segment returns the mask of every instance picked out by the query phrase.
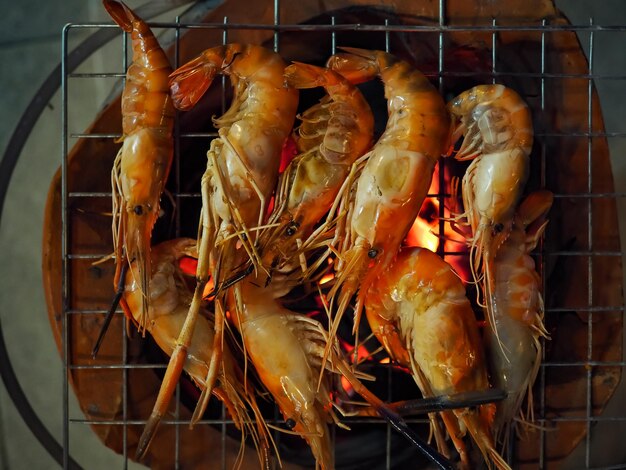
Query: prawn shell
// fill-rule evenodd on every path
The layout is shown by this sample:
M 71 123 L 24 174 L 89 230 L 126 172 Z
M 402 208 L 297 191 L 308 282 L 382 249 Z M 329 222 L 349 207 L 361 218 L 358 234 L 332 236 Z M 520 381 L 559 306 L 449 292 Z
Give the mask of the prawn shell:
M 519 149 L 507 150 L 484 154 L 473 162 L 468 171 L 468 179 L 464 178 L 464 185 L 471 184 L 472 196 L 468 198 L 470 209 L 487 218 L 494 224 L 503 222 L 511 218 L 528 177 L 528 171 L 529 157 Z M 502 178 L 503 173 L 506 177 Z
M 401 341 L 389 340 L 380 334 L 386 332 L 378 328 L 372 329 L 382 344 L 396 347 L 389 353 L 399 358 L 409 356 L 425 375 L 435 393 L 455 393 L 489 388 L 480 337 L 474 314 L 466 297 L 463 285 L 447 263 L 430 251 L 422 248 L 411 247 L 402 250 L 394 262 L 379 278 L 366 297 L 365 308 L 368 321 L 376 325 L 382 323 L 380 319 L 393 324 L 397 330 Z M 408 367 L 412 364 L 402 364 Z
M 361 175 L 358 184 L 355 198 L 354 211 L 351 220 L 351 230 L 358 236 L 368 241 L 369 246 L 390 255 L 396 254 L 389 251 L 392 247 L 399 246 L 418 213 L 423 199 L 426 195 L 434 169 L 434 162 L 424 157 L 422 153 L 383 144 L 378 144 Z

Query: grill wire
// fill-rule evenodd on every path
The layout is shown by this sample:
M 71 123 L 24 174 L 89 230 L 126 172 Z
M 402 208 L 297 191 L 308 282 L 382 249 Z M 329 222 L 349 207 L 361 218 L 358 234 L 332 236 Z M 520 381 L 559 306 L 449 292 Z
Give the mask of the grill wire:
M 390 53 L 390 34 L 395 32 L 414 33 L 438 33 L 439 41 L 437 82 L 440 92 L 444 92 L 444 79 L 456 73 L 446 71 L 444 65 L 444 36 L 451 31 L 490 31 L 492 38 L 492 82 L 496 83 L 500 75 L 495 66 L 498 62 L 497 37 L 501 31 L 536 31 L 541 34 L 541 71 L 539 75 L 531 73 L 517 75 L 539 78 L 541 111 L 545 109 L 545 80 L 550 79 L 563 80 L 569 78 L 587 79 L 588 83 L 587 121 L 588 132 L 569 135 L 587 139 L 588 152 L 587 169 L 587 190 L 576 194 L 555 194 L 555 198 L 585 198 L 587 202 L 588 245 L 585 251 L 547 251 L 543 245 L 535 254 L 543 281 L 544 295 L 546 299 L 546 268 L 543 259 L 548 256 L 586 256 L 588 260 L 588 306 L 576 310 L 590 313 L 587 320 L 588 342 L 586 361 L 565 363 L 543 361 L 537 379 L 539 387 L 536 421 L 539 426 L 545 426 L 552 422 L 584 419 L 586 430 L 584 460 L 586 469 L 626 468 L 620 465 L 609 467 L 592 467 L 591 434 L 592 424 L 602 421 L 626 421 L 625 416 L 594 416 L 592 400 L 592 368 L 596 366 L 625 367 L 625 361 L 610 362 L 594 361 L 592 355 L 593 326 L 591 313 L 604 312 L 624 312 L 624 307 L 595 305 L 593 297 L 593 276 L 592 261 L 594 256 L 622 257 L 624 251 L 600 251 L 593 249 L 593 198 L 625 198 L 625 193 L 594 193 L 592 186 L 592 138 L 626 138 L 626 132 L 594 132 L 592 125 L 592 94 L 594 90 L 594 79 L 603 78 L 625 80 L 623 76 L 594 74 L 594 34 L 600 32 L 626 32 L 626 26 L 610 26 L 596 25 L 591 19 L 589 25 L 579 26 L 550 25 L 544 20 L 535 26 L 500 26 L 494 18 L 491 26 L 446 26 L 445 0 L 439 0 L 439 24 L 434 26 L 411 26 L 384 24 L 336 24 L 333 16 L 329 25 L 281 25 L 279 0 L 274 0 L 274 24 L 231 24 L 225 16 L 222 24 L 184 24 L 177 19 L 172 23 L 149 23 L 151 27 L 174 30 L 175 36 L 175 67 L 178 67 L 178 47 L 181 31 L 188 29 L 215 29 L 223 31 L 223 44 L 228 43 L 228 32 L 234 30 L 274 30 L 273 39 L 274 51 L 279 52 L 281 32 L 315 31 L 328 33 L 332 38 L 330 54 L 335 53 L 336 33 L 342 31 L 358 31 L 384 34 L 386 50 Z M 128 420 L 128 369 L 143 367 L 165 369 L 165 364 L 151 365 L 129 363 L 125 325 L 122 331 L 122 365 L 79 365 L 70 363 L 67 315 L 104 315 L 106 310 L 74 308 L 70 301 L 70 261 L 78 259 L 99 260 L 109 253 L 70 253 L 70 230 L 68 216 L 68 200 L 79 197 L 110 198 L 111 193 L 93 192 L 68 192 L 67 159 L 70 143 L 82 139 L 115 139 L 121 136 L 116 134 L 69 132 L 68 111 L 71 105 L 70 92 L 74 79 L 100 80 L 110 78 L 124 79 L 125 72 L 83 73 L 70 73 L 66 71 L 70 34 L 78 30 L 117 27 L 109 23 L 69 24 L 63 31 L 62 56 L 62 244 L 63 267 L 62 292 L 63 304 L 63 361 L 64 365 L 63 400 L 63 430 L 64 468 L 68 468 L 70 450 L 70 427 L 104 424 L 122 426 L 124 450 L 124 468 L 128 467 L 127 440 L 127 428 L 131 425 L 143 425 L 146 421 Z M 122 396 L 122 421 L 105 421 L 71 418 L 68 407 L 69 385 L 68 377 L 72 370 L 85 369 L 114 368 L 121 369 L 123 375 Z M 547 367 L 583 367 L 587 368 L 587 400 L 584 418 L 558 417 L 545 420 L 545 384 Z M 545 53 L 546 35 L 565 31 L 588 36 L 587 55 L 589 65 L 588 74 L 576 75 L 545 73 Z M 543 188 L 546 182 L 546 149 L 545 138 L 563 135 L 544 129 L 535 134 L 542 152 L 532 158 L 540 158 L 540 183 Z M 173 171 L 179 188 L 180 184 L 179 150 L 181 137 L 216 137 L 216 133 L 180 133 L 177 128 Z M 175 467 L 184 466 L 179 460 L 180 426 L 188 426 L 188 421 L 179 419 L 179 400 L 176 400 L 175 418 L 162 421 L 164 426 L 174 425 L 176 430 Z M 221 467 L 226 470 L 226 428 L 234 422 L 228 419 L 222 405 L 222 418 L 217 420 L 204 420 L 200 422 L 220 426 L 222 438 Z M 439 216 L 443 217 L 446 200 L 449 196 L 444 190 L 444 159 L 439 159 L 440 192 L 429 196 L 439 199 Z M 546 430 L 539 428 L 539 467 L 544 469 Z M 369 420 L 387 427 L 387 469 L 391 469 L 391 428 L 383 420 Z M 123 34 L 120 52 L 123 61 L 123 71 L 128 67 L 128 34 Z M 185 198 L 199 198 L 200 194 L 176 191 L 172 194 L 177 204 Z M 564 311 L 565 307 L 556 306 L 546 309 L 546 315 Z M 226 108 L 225 83 L 222 79 L 222 110 Z M 440 241 L 438 251 L 443 257 L 458 254 L 444 251 Z M 180 224 L 180 214 L 177 210 L 176 226 L 178 235 Z M 389 391 L 393 386 L 391 374 L 387 374 Z M 439 232 L 443 233 L 444 220 L 439 221 Z M 281 423 L 280 415 L 276 412 L 275 423 Z M 409 420 L 409 422 L 426 422 L 423 420 Z M 334 445 L 335 430 L 331 430 Z M 274 438 L 280 440 L 280 435 L 275 433 Z

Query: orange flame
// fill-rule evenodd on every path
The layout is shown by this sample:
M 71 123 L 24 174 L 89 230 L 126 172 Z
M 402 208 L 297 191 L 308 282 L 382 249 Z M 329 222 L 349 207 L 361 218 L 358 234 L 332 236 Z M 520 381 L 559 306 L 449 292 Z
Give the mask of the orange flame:
M 454 230 L 449 221 L 445 221 L 440 227 L 441 212 L 440 207 L 440 197 L 427 197 L 424 202 L 419 214 L 409 232 L 406 239 L 406 245 L 423 247 L 435 252 L 437 251 L 441 240 L 443 251 L 447 253 L 464 253 L 468 251 L 465 240 L 458 232 Z M 444 167 L 444 179 L 445 188 L 440 191 L 440 165 L 436 166 L 428 193 L 429 195 L 449 192 L 446 188 L 450 188 L 452 179 L 449 173 L 445 170 L 449 167 Z M 470 277 L 466 256 L 449 255 L 444 258 L 452 266 L 462 279 L 465 284 Z M 443 217 L 447 219 L 457 215 L 450 212 L 450 207 L 444 206 Z M 448 201 L 455 201 L 456 195 L 447 196 Z M 456 203 L 447 205 L 456 207 Z M 439 230 L 443 226 L 443 233 Z
M 179 261 L 179 268 L 186 274 L 190 276 L 195 276 L 196 274 L 198 261 L 194 258 L 188 257 L 182 257 Z M 207 297 L 214 289 L 214 283 L 211 277 L 206 285 L 203 291 L 203 297 Z M 211 296 L 207 299 L 211 300 Z
M 354 389 L 348 380 L 343 376 L 341 378 L 341 385 L 346 394 L 351 397 L 354 393 Z

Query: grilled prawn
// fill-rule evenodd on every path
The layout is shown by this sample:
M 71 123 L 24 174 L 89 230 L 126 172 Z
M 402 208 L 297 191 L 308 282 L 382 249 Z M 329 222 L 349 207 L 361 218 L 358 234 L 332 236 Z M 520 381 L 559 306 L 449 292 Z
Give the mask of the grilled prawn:
M 123 301 L 136 324 L 143 320 L 145 329 L 151 334 L 157 344 L 166 354 L 171 355 L 176 348 L 176 340 L 183 325 L 192 296 L 192 292 L 179 265 L 180 260 L 184 257 L 197 257 L 196 240 L 188 239 L 179 239 L 161 243 L 153 248 L 152 273 L 150 279 L 151 295 L 148 312 L 143 311 L 142 293 L 136 280 L 138 268 L 137 263 L 133 263 L 127 275 Z M 238 428 L 251 435 L 258 450 L 262 466 L 267 467 L 269 444 L 271 438 L 256 402 L 254 392 L 250 386 L 244 386 L 243 374 L 226 344 L 223 354 L 216 387 L 209 388 L 206 383 L 214 338 L 214 330 L 212 318 L 207 311 L 203 310 L 196 325 L 187 353 L 184 369 L 203 392 L 191 422 L 197 421 L 204 412 L 208 398 L 212 394 L 224 403 Z M 257 426 L 253 428 L 247 409 L 249 408 L 253 411 Z
M 507 399 L 498 404 L 495 422 L 495 432 L 499 441 L 506 444 L 511 424 L 520 414 L 524 397 L 528 396 L 529 409 L 532 410 L 532 386 L 537 374 L 541 360 L 541 337 L 548 337 L 543 322 L 543 303 L 540 291 L 540 279 L 535 269 L 535 264 L 529 253 L 533 250 L 544 231 L 547 224 L 545 217 L 552 204 L 552 194 L 547 191 L 538 191 L 531 194 L 520 204 L 514 217 L 510 235 L 497 252 L 494 262 L 493 322 L 489 321 L 486 330 L 487 353 L 490 365 L 493 386 L 508 392 Z
M 476 281 L 482 281 L 485 304 L 489 318 L 493 323 L 493 298 L 494 293 L 493 276 L 493 261 L 501 245 L 511 233 L 513 216 L 528 175 L 529 156 L 533 142 L 533 131 L 530 111 L 528 107 L 516 92 L 502 85 L 479 85 L 459 95 L 448 103 L 448 108 L 456 123 L 454 138 L 465 136 L 462 145 L 456 154 L 458 160 L 473 160 L 463 177 L 462 188 L 464 211 L 472 232 L 469 242 L 472 248 L 471 261 L 472 273 Z
M 383 417 L 402 433 L 441 469 L 451 469 L 449 462 L 411 432 L 403 421 L 364 386 L 341 354 L 336 339 L 330 337 L 318 321 L 291 311 L 282 306 L 274 294 L 281 289 L 273 284 L 269 287 L 262 288 L 253 279 L 236 284 L 238 288 L 230 291 L 231 304 L 230 311 L 235 312 L 234 321 L 241 334 L 244 344 L 244 350 L 254 366 L 262 382 L 274 398 L 284 416 L 286 424 L 308 442 L 318 465 L 324 470 L 334 469 L 333 455 L 327 422 L 341 424 L 334 411 L 331 392 L 335 374 L 342 374 L 357 392 Z M 330 354 L 326 354 L 326 346 L 330 343 Z
M 173 72 L 171 78 L 171 92 L 175 106 L 183 110 L 191 108 L 206 91 L 217 74 L 229 75 L 234 88 L 234 97 L 230 107 L 221 117 L 213 120 L 220 136 L 213 140 L 207 153 L 207 167 L 202 179 L 202 206 L 198 243 L 197 284 L 188 314 L 171 357 L 162 388 L 137 450 L 138 457 L 144 453 L 155 429 L 170 400 L 181 371 L 203 300 L 204 289 L 211 275 L 217 289 L 223 286 L 233 269 L 249 259 L 258 267 L 260 262 L 255 246 L 255 235 L 252 229 L 261 224 L 271 194 L 276 184 L 282 146 L 294 122 L 299 92 L 283 87 L 284 60 L 277 54 L 260 46 L 231 44 L 208 49 L 196 58 Z M 215 340 L 207 380 L 208 388 L 214 381 L 219 367 L 224 321 L 223 299 L 219 295 L 215 302 Z
M 338 224 L 337 237 L 341 242 L 338 252 L 343 263 L 338 266 L 337 282 L 330 293 L 331 303 L 339 294 L 339 300 L 330 335 L 335 335 L 340 320 L 354 294 L 359 291 L 356 307 L 355 330 L 357 326 L 365 296 L 372 282 L 393 260 L 419 211 L 430 184 L 435 164 L 447 148 L 450 130 L 450 118 L 441 97 L 424 75 L 409 64 L 385 52 L 343 48 L 349 53 L 335 55 L 329 59 L 329 68 L 339 72 L 355 84 L 379 76 L 384 84 L 389 116 L 385 131 L 369 154 L 368 158 L 354 185 L 355 190 L 343 192 L 342 210 L 347 211 L 346 224 Z
M 159 203 L 169 172 L 173 155 L 173 142 L 172 138 L 174 110 L 169 93 L 168 77 L 172 70 L 167 57 L 148 26 L 123 3 L 113 0 L 103 0 L 104 6 L 115 22 L 125 31 L 131 33 L 133 54 L 132 63 L 127 70 L 125 87 L 122 95 L 123 145 L 115 159 L 112 172 L 113 216 L 113 237 L 116 266 L 114 285 L 118 285 L 124 264 L 135 262 L 134 274 L 137 278 L 142 296 L 142 313 L 148 311 L 151 266 L 150 243 L 152 230 L 159 213 Z M 145 318 L 139 318 L 139 330 L 145 329 Z
M 413 377 L 425 396 L 485 390 L 489 388 L 486 364 L 476 321 L 462 283 L 446 262 L 427 249 L 412 247 L 401 251 L 393 263 L 383 270 L 365 299 L 366 316 L 373 332 L 394 360 L 411 370 Z M 464 465 L 469 468 L 470 463 L 462 436 L 466 427 L 487 462 L 492 462 L 500 469 L 510 468 L 495 449 L 488 417 L 490 404 L 477 408 L 442 412 L 441 416 Z
M 301 63 L 294 63 L 285 69 L 285 80 L 289 86 L 300 89 L 322 86 L 328 93 L 320 102 L 307 110 L 300 116 L 301 124 L 295 133 L 296 142 L 299 153 L 282 174 L 277 193 L 276 208 L 267 224 L 272 228 L 261 235 L 258 242 L 267 271 L 275 267 L 280 270 L 281 265 L 293 263 L 292 257 L 300 245 L 314 244 L 319 235 L 307 240 L 314 227 L 331 207 L 355 160 L 366 152 L 371 145 L 373 129 L 373 116 L 370 108 L 359 90 L 341 76 L 331 70 Z M 315 232 L 322 233 L 327 224 Z

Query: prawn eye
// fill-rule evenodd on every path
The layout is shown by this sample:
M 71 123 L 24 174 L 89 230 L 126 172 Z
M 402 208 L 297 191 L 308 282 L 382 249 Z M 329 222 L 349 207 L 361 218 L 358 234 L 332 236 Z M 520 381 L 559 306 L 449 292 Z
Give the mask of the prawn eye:
M 292 236 L 297 230 L 299 228 L 299 224 L 296 222 L 291 222 L 287 227 L 285 232 L 287 236 Z
M 495 233 L 499 233 L 503 231 L 504 229 L 504 225 L 501 223 L 499 223 L 495 225 L 494 228 Z
M 133 209 L 134 213 L 139 216 L 143 215 L 143 207 L 140 205 L 135 205 Z
M 368 257 L 372 259 L 376 258 L 377 254 L 378 256 L 379 250 L 377 249 L 373 248 L 368 251 Z
M 292 418 L 288 418 L 285 422 L 286 427 L 290 429 L 290 430 L 294 428 L 296 426 L 296 422 Z

